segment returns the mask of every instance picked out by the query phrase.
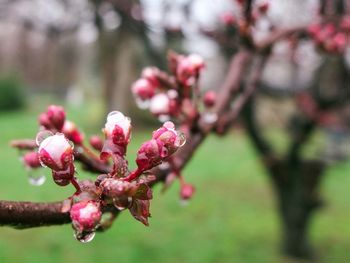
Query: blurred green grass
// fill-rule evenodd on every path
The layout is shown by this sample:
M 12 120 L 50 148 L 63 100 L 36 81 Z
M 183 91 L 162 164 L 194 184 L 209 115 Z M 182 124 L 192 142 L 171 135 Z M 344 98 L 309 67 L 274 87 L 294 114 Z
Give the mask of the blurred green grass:
M 234 132 L 223 138 L 212 136 L 204 143 L 184 172 L 188 181 L 196 185 L 197 191 L 195 196 L 188 206 L 179 206 L 177 182 L 166 194 L 160 194 L 159 186 L 154 189 L 154 199 L 151 206 L 152 217 L 148 229 L 133 219 L 128 212 L 122 213 L 108 232 L 97 235 L 91 243 L 82 244 L 74 240 L 72 228 L 68 225 L 39 228 L 20 231 L 5 227 L 0 228 L 0 262 L 23 262 L 30 263 L 53 262 L 170 262 L 295 262 L 279 255 L 279 223 L 272 191 L 269 184 L 269 180 L 254 151 L 242 132 Z M 33 137 L 37 131 L 36 116 L 51 102 L 51 98 L 40 98 L 40 101 L 35 101 L 30 108 L 24 111 L 0 114 L 0 158 L 1 176 L 0 199 L 7 200 L 46 201 L 62 200 L 73 192 L 72 187 L 57 187 L 50 179 L 41 187 L 30 186 L 27 182 L 25 172 L 18 160 L 18 152 L 10 148 L 8 142 L 12 139 Z M 330 168 L 322 186 L 322 192 L 327 204 L 314 219 L 311 229 L 312 241 L 318 253 L 319 262 L 350 262 L 349 250 L 350 246 L 350 196 L 349 192 L 350 186 L 350 162 Z M 101 113 L 99 105 L 94 103 L 81 107 L 68 107 L 68 117 L 82 126 L 86 134 L 98 133 L 103 122 L 99 117 Z M 138 146 L 144 140 L 150 137 L 150 131 L 144 131 L 135 125 L 132 142 L 128 150 L 129 159 L 132 164 Z M 89 177 L 86 173 L 80 172 L 80 177 Z

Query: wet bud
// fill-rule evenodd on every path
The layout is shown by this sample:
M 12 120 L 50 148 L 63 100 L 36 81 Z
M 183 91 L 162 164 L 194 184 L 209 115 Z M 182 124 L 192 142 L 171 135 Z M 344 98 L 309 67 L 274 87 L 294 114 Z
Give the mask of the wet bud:
M 122 114 L 122 113 L 118 111 L 114 111 L 110 113 L 109 113 L 107 117 L 107 121 L 105 125 L 104 131 L 106 136 L 106 138 L 111 138 L 114 144 L 121 145 L 125 145 L 129 143 L 131 135 L 131 124 L 130 119 Z
M 62 129 L 64 124 L 66 115 L 63 107 L 54 105 L 50 105 L 47 110 L 46 114 L 47 114 L 48 119 L 54 128 L 56 128 L 59 132 Z
M 130 182 L 120 180 L 113 178 L 107 178 L 103 180 L 100 185 L 102 188 L 103 194 L 108 197 L 113 198 L 119 197 L 125 195 L 127 195 L 130 190 L 131 190 L 132 186 Z
M 68 121 L 65 121 L 62 131 L 67 138 L 75 144 L 79 145 L 82 144 L 84 138 L 83 134 L 79 131 L 76 125 L 72 122 L 67 120 Z
M 164 148 L 161 142 L 154 139 L 151 140 L 144 143 L 143 143 L 137 153 L 136 163 L 137 163 L 139 169 L 143 171 L 150 169 L 155 166 L 161 163 L 162 157 L 161 151 L 163 147 Z
M 340 32 L 336 34 L 333 39 L 334 44 L 337 51 L 340 52 L 344 51 L 345 47 L 347 43 L 347 39 L 345 34 L 341 32 Z
M 38 121 L 40 125 L 49 130 L 53 128 L 53 127 L 47 115 L 47 113 L 41 113 L 39 116 Z
M 47 166 L 53 170 L 59 171 L 67 169 L 73 161 L 73 147 L 65 137 L 63 134 L 57 134 L 50 136 L 45 139 L 40 143 L 38 152 L 40 161 L 43 165 Z
M 28 167 L 32 168 L 36 168 L 41 167 L 41 164 L 39 160 L 39 156 L 37 152 L 27 152 L 23 157 L 23 163 Z
M 180 196 L 182 200 L 187 200 L 191 198 L 195 192 L 195 187 L 193 185 L 189 184 L 182 184 L 181 187 L 180 192 Z
M 101 151 L 103 146 L 103 141 L 98 135 L 94 135 L 92 136 L 91 136 L 89 141 L 91 146 L 98 151 Z
M 214 106 L 214 103 L 215 105 L 217 95 L 216 92 L 212 91 L 208 91 L 204 94 L 203 98 L 203 102 L 205 106 L 209 108 L 213 106 Z
M 176 130 L 175 131 L 175 126 L 172 122 L 169 121 L 165 123 L 164 122 L 163 126 L 154 132 L 153 133 L 153 139 L 160 141 L 166 149 L 167 151 L 167 155 L 170 155 L 174 153 L 180 146 L 180 140 L 181 140 L 180 136 Z
M 171 101 L 167 95 L 163 93 L 159 93 L 152 98 L 150 102 L 150 106 L 149 108 L 151 113 L 155 115 L 167 115 L 170 113 L 171 109 Z
M 146 78 L 142 78 L 138 80 L 132 85 L 132 93 L 133 93 L 135 97 L 139 98 L 142 100 L 147 100 L 151 99 L 154 95 L 156 86 Z
M 66 168 L 68 169 L 58 170 L 52 170 L 52 176 L 54 181 L 57 185 L 64 186 L 68 185 L 71 181 L 74 175 L 75 171 L 75 169 L 73 163 Z
M 70 216 L 72 220 L 73 227 L 77 230 L 81 232 L 84 231 L 93 231 L 98 225 L 101 219 L 102 214 L 98 203 L 94 201 L 83 201 L 77 203 L 73 205 L 70 211 Z
M 156 88 L 160 86 L 160 84 L 158 80 L 157 76 L 159 73 L 160 72 L 158 68 L 154 67 L 147 67 L 144 69 L 143 70 L 141 75 L 142 77 L 143 78 L 147 80 L 151 83 L 154 88 Z

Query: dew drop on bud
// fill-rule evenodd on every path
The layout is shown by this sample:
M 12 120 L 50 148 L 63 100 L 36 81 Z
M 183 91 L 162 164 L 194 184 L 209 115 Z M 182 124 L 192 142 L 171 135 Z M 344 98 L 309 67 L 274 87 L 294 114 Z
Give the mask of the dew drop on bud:
M 177 147 L 182 147 L 186 142 L 186 137 L 184 133 L 182 132 L 178 132 L 177 140 L 176 143 Z
M 76 231 L 74 232 L 74 236 L 79 242 L 83 243 L 87 243 L 93 240 L 95 236 L 95 232 L 94 231 L 88 232 L 84 232 Z
M 28 180 L 29 184 L 36 186 L 40 186 L 44 184 L 46 180 L 46 176 L 42 174 L 34 174 L 34 170 L 33 172 L 30 172 L 28 176 Z
M 119 111 L 111 111 L 107 116 L 107 118 L 111 117 L 115 115 L 119 114 Z
M 158 116 L 158 120 L 163 123 L 170 120 L 170 116 L 165 114 L 162 114 Z
M 74 149 L 74 145 L 75 146 L 73 142 L 72 141 L 67 139 L 67 140 L 69 144 L 72 148 L 73 149 Z
M 208 112 L 204 114 L 203 118 L 205 123 L 210 124 L 212 124 L 216 122 L 218 118 L 216 113 Z
M 37 134 L 36 139 L 36 143 L 38 146 L 47 138 L 54 135 L 51 131 L 46 130 L 42 130 L 44 131 L 41 131 Z
M 138 107 L 139 108 L 143 110 L 148 109 L 150 105 L 150 100 L 141 100 L 140 98 L 136 98 L 135 101 Z

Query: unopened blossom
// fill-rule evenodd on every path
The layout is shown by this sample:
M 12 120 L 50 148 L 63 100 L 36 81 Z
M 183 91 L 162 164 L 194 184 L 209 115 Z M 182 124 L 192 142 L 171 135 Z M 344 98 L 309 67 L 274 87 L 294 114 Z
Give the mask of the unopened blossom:
M 99 151 L 101 151 L 103 146 L 103 140 L 97 135 L 93 135 L 92 137 L 91 135 L 89 142 L 91 146 L 95 149 Z
M 148 100 L 152 98 L 154 96 L 156 87 L 151 81 L 145 78 L 140 78 L 142 79 L 138 79 L 132 86 L 132 92 L 134 95 L 136 97 L 142 100 Z
M 27 152 L 23 157 L 23 161 L 24 165 L 30 168 L 37 168 L 41 166 L 40 159 L 39 161 L 39 156 L 37 152 Z
M 170 113 L 171 109 L 171 101 L 169 97 L 165 94 L 163 93 L 159 93 L 152 98 L 150 102 L 150 106 L 149 108 L 151 113 L 155 115 L 167 115 Z
M 84 138 L 83 134 L 79 131 L 76 125 L 72 122 L 67 120 L 68 121 L 65 121 L 62 131 L 67 138 L 75 144 L 82 144 Z
M 112 111 L 107 117 L 107 121 L 105 125 L 104 131 L 107 138 L 112 138 L 113 142 L 116 144 L 121 144 L 119 143 L 125 144 L 129 143 L 131 135 L 131 122 L 129 118 L 125 116 L 121 112 L 117 111 Z
M 143 143 L 137 153 L 136 163 L 137 163 L 139 170 L 144 171 L 148 170 L 161 163 L 163 157 L 167 155 L 167 152 L 164 152 L 166 149 L 162 143 L 158 140 L 153 139 L 144 143 Z
M 141 74 L 142 78 L 143 78 L 149 81 L 152 85 L 155 88 L 159 87 L 160 84 L 158 79 L 157 76 L 159 73 L 160 72 L 158 68 L 154 67 L 148 67 L 144 68 Z
M 180 147 L 181 141 L 181 135 L 175 130 L 175 126 L 172 122 L 168 121 L 163 124 L 163 126 L 154 132 L 152 138 L 161 142 L 166 149 L 168 155 L 172 154 Z
M 181 199 L 186 200 L 190 199 L 193 195 L 195 191 L 195 187 L 193 185 L 189 184 L 182 184 L 181 187 L 180 191 L 180 195 Z
M 73 161 L 73 147 L 66 138 L 63 134 L 57 133 L 57 134 L 50 136 L 45 139 L 40 143 L 38 152 L 41 163 L 47 166 L 53 170 L 60 171 L 67 169 Z
M 53 127 L 55 128 L 59 131 L 61 130 L 64 124 L 66 115 L 63 107 L 55 105 L 50 105 L 48 108 L 46 113 L 49 121 L 50 121 Z
M 194 54 L 192 54 L 186 57 L 180 57 L 179 60 L 177 67 L 177 71 L 176 72 L 177 78 L 183 85 L 190 86 L 194 84 L 200 72 L 204 67 L 205 66 L 203 58 L 198 55 Z
M 210 108 L 210 107 L 214 106 L 214 103 L 215 105 L 217 95 L 215 91 L 208 91 L 204 94 L 203 98 L 203 102 L 205 106 Z
M 70 212 L 70 216 L 72 221 L 73 227 L 77 230 L 81 232 L 86 231 L 93 231 L 98 225 L 101 219 L 102 213 L 100 209 L 100 206 L 97 202 L 93 201 L 82 201 L 77 203 L 72 206 Z

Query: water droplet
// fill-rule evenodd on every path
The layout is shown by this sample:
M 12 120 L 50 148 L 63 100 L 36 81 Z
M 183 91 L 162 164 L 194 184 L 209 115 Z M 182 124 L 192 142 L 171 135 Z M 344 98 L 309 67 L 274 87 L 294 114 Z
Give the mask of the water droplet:
M 158 166 L 160 170 L 163 170 L 164 171 L 170 168 L 170 164 L 168 162 L 164 162 L 162 163 Z
M 218 118 L 217 114 L 216 113 L 208 112 L 204 114 L 203 118 L 205 123 L 210 124 L 212 124 L 216 122 Z
M 41 169 L 32 169 L 28 171 L 28 180 L 29 184 L 33 185 L 34 186 L 40 186 L 44 184 L 46 180 L 46 176 L 42 173 Z
M 111 111 L 107 116 L 107 118 L 111 117 L 115 115 L 120 114 L 120 112 L 118 111 Z
M 36 143 L 39 147 L 41 143 L 47 138 L 54 135 L 51 131 L 46 130 L 42 130 L 44 131 L 41 131 L 37 134 L 36 139 Z
M 81 232 L 79 231 L 75 231 L 74 233 L 74 237 L 79 241 L 83 243 L 87 243 L 93 240 L 95 236 L 95 232 L 93 231 L 86 232 L 86 231 Z
M 149 108 L 150 104 L 150 100 L 142 100 L 139 98 L 135 98 L 135 101 L 137 105 L 139 108 L 144 110 Z
M 175 143 L 177 147 L 182 147 L 186 142 L 186 137 L 184 133 L 182 132 L 178 132 L 178 134 L 177 139 Z
M 158 116 L 158 120 L 163 123 L 169 121 L 170 120 L 170 116 L 168 115 L 163 114 Z
M 184 207 L 189 205 L 189 200 L 180 199 L 179 202 L 180 206 Z
M 75 146 L 73 142 L 72 141 L 67 139 L 67 140 L 69 144 L 72 148 L 73 149 L 74 149 L 74 145 Z

